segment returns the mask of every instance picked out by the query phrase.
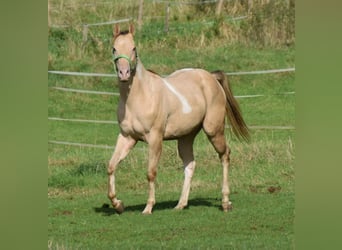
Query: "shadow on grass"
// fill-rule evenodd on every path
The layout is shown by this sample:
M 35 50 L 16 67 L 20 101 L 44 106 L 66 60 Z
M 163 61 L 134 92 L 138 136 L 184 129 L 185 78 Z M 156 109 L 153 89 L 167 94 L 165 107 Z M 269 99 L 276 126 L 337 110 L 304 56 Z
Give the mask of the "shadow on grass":
M 189 207 L 198 206 L 212 207 L 216 207 L 221 210 L 221 205 L 218 205 L 219 200 L 218 199 L 210 198 L 206 199 L 196 198 L 188 201 L 188 206 L 183 209 L 188 209 Z M 178 201 L 166 201 L 162 202 L 157 202 L 153 208 L 153 211 L 162 210 L 172 210 L 177 205 Z M 100 207 L 95 207 L 94 210 L 97 213 L 101 213 L 105 216 L 109 216 L 114 214 L 118 214 L 113 207 L 112 207 L 108 204 L 104 204 Z M 126 206 L 124 212 L 129 212 L 127 211 L 136 212 L 142 212 L 146 205 L 147 204 L 139 204 L 138 205 Z

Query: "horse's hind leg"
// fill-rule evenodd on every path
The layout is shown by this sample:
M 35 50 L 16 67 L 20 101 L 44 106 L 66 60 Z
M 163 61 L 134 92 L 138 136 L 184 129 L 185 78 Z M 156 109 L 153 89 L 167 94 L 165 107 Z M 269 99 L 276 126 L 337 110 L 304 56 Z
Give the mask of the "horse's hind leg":
M 137 142 L 135 140 L 129 137 L 124 137 L 123 135 L 119 134 L 115 148 L 115 150 L 110 161 L 109 160 L 108 171 L 108 197 L 110 200 L 113 206 L 118 213 L 122 213 L 124 209 L 123 205 L 121 201 L 117 199 L 115 189 L 115 171 L 117 166 L 127 155 Z
M 229 194 L 230 192 L 229 187 L 228 174 L 230 159 L 230 150 L 226 142 L 226 140 L 224 136 L 224 127 L 222 126 L 223 127 L 217 130 L 219 131 L 212 132 L 214 131 L 209 132 L 205 130 L 206 133 L 210 141 L 214 147 L 220 158 L 223 168 L 223 172 L 222 193 L 222 209 L 226 212 L 232 208 L 231 203 L 229 200 Z
M 220 156 L 223 168 L 223 175 L 222 194 L 222 207 L 223 211 L 227 212 L 227 211 L 232 209 L 232 206 L 230 201 L 229 200 L 229 193 L 230 195 L 228 176 L 229 176 L 228 171 L 229 171 L 230 157 L 230 150 L 228 146 L 226 146 L 226 148 L 225 152 L 221 155 Z
M 187 206 L 190 189 L 191 181 L 195 168 L 195 163 L 193 153 L 193 142 L 195 137 L 197 133 L 196 133 L 180 139 L 178 141 L 178 151 L 184 165 L 184 182 L 182 192 L 178 203 L 175 209 L 182 209 Z

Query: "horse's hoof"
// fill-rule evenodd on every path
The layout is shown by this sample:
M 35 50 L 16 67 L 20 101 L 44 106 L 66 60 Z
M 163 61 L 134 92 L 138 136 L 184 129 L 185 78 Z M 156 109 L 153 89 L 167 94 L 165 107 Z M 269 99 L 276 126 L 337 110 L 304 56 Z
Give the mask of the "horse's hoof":
M 148 206 L 146 206 L 144 210 L 142 212 L 143 215 L 151 215 L 152 213 L 152 207 Z
M 174 207 L 174 209 L 180 211 L 178 210 L 183 210 L 185 206 L 180 205 L 176 205 L 178 206 Z
M 232 203 L 231 202 L 227 202 L 229 203 L 222 204 L 222 208 L 224 212 L 227 212 L 232 210 L 233 208 Z
M 124 206 L 122 201 L 118 201 L 116 205 L 115 204 L 114 208 L 118 214 L 122 214 L 120 213 L 124 212 Z

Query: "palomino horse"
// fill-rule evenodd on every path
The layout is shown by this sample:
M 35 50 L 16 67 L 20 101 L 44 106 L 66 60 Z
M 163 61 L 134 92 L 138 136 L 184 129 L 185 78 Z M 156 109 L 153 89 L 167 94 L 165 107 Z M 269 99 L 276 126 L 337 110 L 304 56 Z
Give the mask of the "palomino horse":
M 120 98 L 117 112 L 117 116 L 121 131 L 118 136 L 116 146 L 108 167 L 108 196 L 115 210 L 119 213 L 124 211 L 123 203 L 117 199 L 115 188 L 115 171 L 119 163 L 123 160 L 138 141 L 144 141 L 148 143 L 148 164 L 147 177 L 149 185 L 149 193 L 146 206 L 142 213 L 151 215 L 155 200 L 155 180 L 157 172 L 157 166 L 161 153 L 163 140 L 177 139 L 179 154 L 183 162 L 185 179 L 179 202 L 175 208 L 182 209 L 187 206 L 191 181 L 195 168 L 193 149 L 194 138 L 202 128 L 218 154 L 222 163 L 223 169 L 222 205 L 223 211 L 227 211 L 232 207 L 229 198 L 228 171 L 230 150 L 226 142 L 224 134 L 225 124 L 225 115 L 227 115 L 234 133 L 240 138 L 248 139 L 249 131 L 241 115 L 238 104 L 233 96 L 224 73 L 220 71 L 210 73 L 202 69 L 181 69 L 164 78 L 152 72 L 145 69 L 138 56 L 133 38 L 134 28 L 131 24 L 129 30 L 121 32 L 117 24 L 113 32 L 113 51 L 114 61 L 119 80 Z

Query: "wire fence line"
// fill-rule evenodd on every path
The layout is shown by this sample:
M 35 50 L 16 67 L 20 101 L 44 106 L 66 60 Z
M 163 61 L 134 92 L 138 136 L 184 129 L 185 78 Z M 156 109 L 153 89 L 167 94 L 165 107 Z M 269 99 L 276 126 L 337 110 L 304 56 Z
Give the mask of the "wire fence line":
M 50 88 L 54 89 L 67 92 L 71 92 L 82 93 L 91 94 L 108 95 L 112 95 L 119 96 L 120 94 L 116 92 L 111 92 L 99 91 L 95 91 L 79 89 L 66 88 L 60 87 L 52 87 Z
M 85 123 L 102 124 L 108 124 L 117 125 L 119 124 L 118 121 L 98 120 L 77 119 L 62 118 L 54 117 L 48 117 L 48 120 L 60 121 L 73 122 Z M 247 127 L 254 129 L 262 129 L 281 130 L 290 130 L 294 129 L 294 126 L 268 126 L 256 125 L 252 125 Z M 226 128 L 230 128 L 231 127 L 227 125 Z
M 129 18 L 127 18 L 119 20 L 113 20 L 104 22 L 96 23 L 84 24 L 82 25 L 91 26 L 99 26 L 113 24 L 128 22 L 132 20 L 133 18 L 131 17 Z
M 97 148 L 110 149 L 114 149 L 114 146 L 104 145 L 93 144 L 89 144 L 74 142 L 63 141 L 49 140 L 48 143 L 51 144 L 67 145 L 70 146 L 86 147 Z
M 261 74 L 280 73 L 289 72 L 293 72 L 295 71 L 295 67 L 291 67 L 291 68 L 278 69 L 262 70 L 253 71 L 233 72 L 227 72 L 224 74 L 229 75 L 242 75 Z M 59 71 L 55 71 L 49 70 L 48 73 L 53 74 L 65 75 L 84 76 L 89 76 L 108 77 L 117 77 L 117 74 L 99 73 L 76 72 Z M 162 75 L 164 77 L 168 75 Z
M 77 89 L 70 88 L 56 87 L 49 87 L 52 89 L 68 92 L 72 92 L 90 94 L 109 95 L 119 96 L 120 94 L 121 93 L 115 92 L 96 91 L 89 90 Z M 262 94 L 254 94 L 252 95 L 235 95 L 234 97 L 239 99 L 240 98 L 248 98 L 263 97 L 268 95 Z M 294 90 L 293 92 L 287 92 L 272 94 L 273 95 L 288 95 L 295 94 Z
M 82 2 L 82 6 L 87 7 L 91 6 L 104 5 L 110 4 L 112 5 L 115 3 L 112 1 L 97 1 L 95 2 L 91 2 L 93 3 L 87 2 Z M 69 4 L 65 4 L 57 6 L 58 5 L 54 6 L 52 5 L 50 8 L 50 10 L 55 11 L 62 10 L 62 8 L 67 8 L 76 7 L 80 5 L 81 4 L 70 3 Z
M 54 144 L 70 146 L 86 147 L 95 148 L 109 149 L 113 149 L 116 147 L 107 145 L 91 144 L 75 142 L 62 141 L 52 140 L 48 140 L 49 145 L 50 144 Z M 295 127 L 293 126 L 261 126 L 255 125 L 257 126 L 247 126 L 251 129 L 260 130 L 295 130 Z M 229 126 L 227 126 L 225 127 L 229 128 Z
M 152 2 L 157 3 L 162 3 L 172 5 L 200 5 L 216 3 L 218 1 L 216 0 L 209 0 L 197 2 L 185 1 L 169 1 L 157 0 Z
M 117 77 L 117 74 L 98 73 L 94 73 L 80 72 L 76 72 L 60 71 L 48 71 L 48 73 L 53 74 L 65 75 L 82 76 L 87 76 L 104 77 Z
M 117 20 L 113 20 L 95 23 L 85 23 L 73 25 L 61 24 L 51 24 L 50 27 L 55 28 L 61 28 L 76 27 L 80 27 L 99 26 L 108 25 L 112 24 L 129 22 L 133 20 L 134 20 L 133 16 L 128 18 Z M 235 21 L 242 20 L 248 18 L 247 14 L 242 16 L 233 17 L 229 16 L 228 15 L 227 20 Z M 214 21 L 200 21 L 202 22 L 191 24 L 190 26 L 196 25 L 205 24 L 209 25 L 214 23 Z M 165 18 L 165 16 L 145 16 L 144 19 L 150 19 Z M 183 29 L 186 29 L 184 27 L 180 27 L 178 26 L 171 29 L 177 30 Z
M 194 0 L 193 2 L 189 1 L 170 1 L 156 0 L 148 1 L 148 2 L 155 3 L 169 3 L 175 5 L 188 4 L 192 4 L 199 5 L 213 3 L 217 2 L 217 0 L 210 0 L 195 2 Z M 108 5 L 113 5 L 115 4 L 114 1 L 102 1 L 90 2 L 86 2 L 80 1 L 80 4 L 71 3 L 69 4 L 63 4 L 63 8 L 64 7 L 68 8 L 78 6 L 80 5 L 88 7 L 88 6 L 105 5 L 110 4 Z M 51 6 L 50 9 L 53 10 L 57 9 L 61 9 L 61 7 L 55 6 Z
M 55 28 L 60 28 L 77 27 L 82 27 L 86 28 L 92 26 L 100 26 L 114 24 L 120 23 L 129 22 L 134 19 L 131 17 L 127 18 L 117 20 L 113 20 L 101 22 L 95 23 L 86 23 L 74 25 L 50 25 L 50 27 Z
M 251 98 L 260 97 L 271 96 L 269 95 L 261 94 L 256 94 L 252 95 L 245 95 L 233 96 L 238 99 L 247 98 Z M 287 92 L 272 94 L 271 95 L 294 95 L 296 93 L 293 91 L 289 92 Z
M 202 5 L 215 3 L 218 1 L 216 0 L 209 0 L 194 2 L 196 1 L 170 1 L 156 0 L 152 0 L 151 3 L 155 3 L 175 5 Z M 83 7 L 95 6 L 102 5 L 112 5 L 116 4 L 112 1 L 96 1 L 96 2 L 89 3 L 91 2 L 82 2 L 82 4 L 73 4 L 75 3 L 67 4 L 63 4 L 62 8 L 63 7 L 69 8 L 72 7 L 76 7 L 81 5 Z M 61 10 L 61 6 L 51 6 L 50 9 L 52 11 L 57 11 Z
M 118 122 L 116 121 L 98 120 L 94 120 L 80 119 L 72 119 L 64 118 L 52 117 L 48 117 L 48 120 L 61 121 L 77 122 L 86 123 L 90 123 L 107 124 L 118 124 Z
M 291 67 L 293 68 L 279 69 L 263 70 L 256 71 L 252 71 L 246 72 L 248 71 L 242 72 L 229 72 L 225 74 L 227 75 L 244 75 L 259 74 L 263 74 L 278 73 L 287 72 L 291 72 L 295 71 L 295 67 Z

